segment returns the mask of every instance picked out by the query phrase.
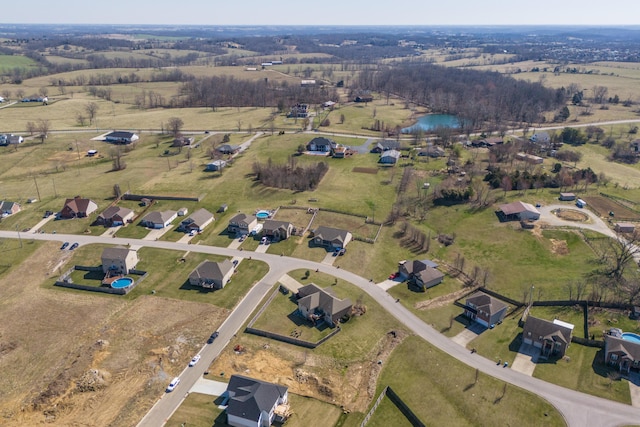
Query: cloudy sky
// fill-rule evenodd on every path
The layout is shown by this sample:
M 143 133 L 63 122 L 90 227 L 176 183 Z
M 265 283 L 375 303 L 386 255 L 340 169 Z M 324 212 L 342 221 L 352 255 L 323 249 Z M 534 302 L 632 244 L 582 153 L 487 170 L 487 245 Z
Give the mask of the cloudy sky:
M 84 0 L 36 0 L 16 1 L 4 0 L 0 14 L 0 23 L 69 23 L 108 24 L 182 24 L 205 25 L 375 25 L 535 25 L 539 24 L 562 25 L 640 25 L 640 2 L 636 0 L 611 0 L 607 1 L 585 0 L 431 0 L 327 0 L 316 2 L 303 2 L 276 0 Z

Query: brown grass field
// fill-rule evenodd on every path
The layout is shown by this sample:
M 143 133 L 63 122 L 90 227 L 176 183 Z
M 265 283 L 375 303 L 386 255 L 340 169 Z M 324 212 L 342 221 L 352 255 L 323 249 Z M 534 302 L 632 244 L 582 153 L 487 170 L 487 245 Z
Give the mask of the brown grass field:
M 609 217 L 609 212 L 614 212 L 615 216 L 614 218 L 619 220 L 640 221 L 640 213 L 634 211 L 610 198 L 599 196 L 586 196 L 584 199 L 589 207 L 602 217 Z

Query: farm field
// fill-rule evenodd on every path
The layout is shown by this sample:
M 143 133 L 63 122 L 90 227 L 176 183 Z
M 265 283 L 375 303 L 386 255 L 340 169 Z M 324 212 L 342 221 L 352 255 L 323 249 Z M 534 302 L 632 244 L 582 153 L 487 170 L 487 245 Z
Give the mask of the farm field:
M 609 212 L 613 212 L 616 220 L 640 221 L 640 213 L 633 210 L 622 204 L 617 202 L 611 198 L 599 196 L 586 196 L 584 199 L 589 207 L 602 217 L 609 217 Z

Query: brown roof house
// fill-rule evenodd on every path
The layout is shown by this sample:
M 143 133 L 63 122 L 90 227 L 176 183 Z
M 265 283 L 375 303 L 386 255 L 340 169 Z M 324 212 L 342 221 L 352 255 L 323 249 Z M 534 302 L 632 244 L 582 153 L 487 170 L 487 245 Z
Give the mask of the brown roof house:
M 432 261 L 428 260 L 415 260 L 411 261 L 400 261 L 399 264 L 398 272 L 403 281 L 408 279 L 410 285 L 412 285 L 423 291 L 440 283 L 441 283 L 445 275 L 437 269 L 438 265 Z
M 623 333 L 620 329 L 613 328 L 604 336 L 605 346 L 605 361 L 608 365 L 618 367 L 621 372 L 625 373 L 629 373 L 632 368 L 636 371 L 640 370 L 640 342 L 637 341 L 639 336 L 636 334 Z
M 193 213 L 189 217 L 182 221 L 179 227 L 180 230 L 187 232 L 194 230 L 199 232 L 201 231 L 214 220 L 213 214 L 203 208 L 201 208 Z
M 531 204 L 519 201 L 518 201 L 507 204 L 500 205 L 499 210 L 496 212 L 502 221 L 521 220 L 519 221 L 538 220 L 540 217 L 540 212 Z
M 108 227 L 112 227 L 125 225 L 127 222 L 131 222 L 134 216 L 134 211 L 130 209 L 122 207 L 116 206 L 111 206 L 101 213 L 96 219 L 96 223 Z
M 351 313 L 352 307 L 352 302 L 348 299 L 340 299 L 335 296 L 330 288 L 323 289 L 312 283 L 299 289 L 297 294 L 298 298 L 298 312 L 305 318 L 315 323 L 325 321 L 329 326 L 333 327 L 337 325 L 341 318 Z
M 98 207 L 96 203 L 89 199 L 84 198 L 77 196 L 72 199 L 66 199 L 65 203 L 58 216 L 65 219 L 78 218 L 86 217 L 92 213 L 97 210 Z
M 164 228 L 170 225 L 173 220 L 177 217 L 177 211 L 168 210 L 166 211 L 155 211 L 151 212 L 144 216 L 140 223 L 142 226 L 155 229 L 159 229 Z
M 20 211 L 21 208 L 19 204 L 15 202 L 5 201 L 0 201 L 0 215 L 3 217 L 14 214 Z
M 285 240 L 290 237 L 293 233 L 295 229 L 292 223 L 283 221 L 269 220 L 265 220 L 263 230 L 264 235 L 270 238 L 274 242 Z
M 529 315 L 526 320 L 523 329 L 523 343 L 535 346 L 541 350 L 541 357 L 546 358 L 554 357 L 563 358 L 570 343 L 574 325 L 558 320 L 550 321 L 534 317 Z
M 270 426 L 275 422 L 283 423 L 289 414 L 288 393 L 287 387 L 239 375 L 231 375 L 226 393 L 229 399 L 226 410 L 227 416 L 227 425 L 234 427 L 257 427 Z
M 110 276 L 127 274 L 136 267 L 139 260 L 136 251 L 120 246 L 116 247 L 109 247 L 104 249 L 101 256 L 102 265 L 102 269 L 105 274 L 109 274 Z
M 501 301 L 483 292 L 479 291 L 468 297 L 466 301 L 464 315 L 483 326 L 488 327 L 493 327 L 496 323 L 500 323 L 505 317 L 508 306 Z
M 255 228 L 258 223 L 257 218 L 253 215 L 248 215 L 243 213 L 239 213 L 233 217 L 229 220 L 228 229 L 228 234 L 240 234 L 244 235 L 248 234 Z
M 189 276 L 189 283 L 193 286 L 199 286 L 204 288 L 221 289 L 229 282 L 234 271 L 234 267 L 231 261 L 227 259 L 221 262 L 215 262 L 206 260 L 201 263 L 193 270 Z
M 331 251 L 338 249 L 343 249 L 352 239 L 352 234 L 345 230 L 338 229 L 322 226 L 321 226 L 313 231 L 313 244 L 317 246 L 322 246 Z

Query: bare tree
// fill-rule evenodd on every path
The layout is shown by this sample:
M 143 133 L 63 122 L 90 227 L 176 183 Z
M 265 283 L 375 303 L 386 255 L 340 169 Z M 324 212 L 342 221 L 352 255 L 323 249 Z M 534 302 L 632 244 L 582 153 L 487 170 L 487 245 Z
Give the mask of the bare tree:
M 184 125 L 184 123 L 182 119 L 177 117 L 170 117 L 167 122 L 167 126 L 168 130 L 172 133 L 173 137 L 176 138 L 179 136 L 182 129 Z
M 87 114 L 89 119 L 89 123 L 92 124 L 94 121 L 97 114 L 98 108 L 99 108 L 97 103 L 93 102 L 89 102 L 85 107 L 85 110 Z
M 593 97 L 594 103 L 601 104 L 606 100 L 606 97 L 608 92 L 608 88 L 604 86 L 599 86 L 597 85 L 593 87 Z
M 126 167 L 126 163 L 123 158 L 123 152 L 122 148 L 118 146 L 111 150 L 111 155 L 113 162 L 113 166 L 112 170 L 117 171 L 124 170 Z
M 41 139 L 41 143 L 44 143 L 44 141 L 48 136 L 49 130 L 50 132 L 50 127 L 51 125 L 49 120 L 44 119 L 40 119 L 38 122 L 37 127 L 37 131 L 39 134 L 39 138 Z
M 2 93 L 2 97 L 6 98 L 5 99 L 5 100 L 9 100 L 11 97 L 11 91 L 7 89 L 3 89 L 1 93 Z
M 25 93 L 23 89 L 17 89 L 16 92 L 16 97 L 19 99 L 23 99 L 25 95 Z
M 30 121 L 26 123 L 26 128 L 28 133 L 32 136 L 36 131 L 36 125 L 34 122 Z
M 85 126 L 86 121 L 86 117 L 81 113 L 78 113 L 76 117 L 76 120 L 79 126 Z

